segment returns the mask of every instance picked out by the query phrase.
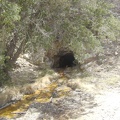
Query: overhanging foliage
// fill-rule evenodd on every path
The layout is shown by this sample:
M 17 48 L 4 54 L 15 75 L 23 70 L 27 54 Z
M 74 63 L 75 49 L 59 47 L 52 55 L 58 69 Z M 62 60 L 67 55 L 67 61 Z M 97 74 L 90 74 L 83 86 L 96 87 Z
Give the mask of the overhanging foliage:
M 70 49 L 74 51 L 77 59 L 82 61 L 84 57 L 88 56 L 89 54 L 93 52 L 95 53 L 101 50 L 101 42 L 105 39 L 116 39 L 120 34 L 120 20 L 118 19 L 112 14 L 111 9 L 113 5 L 108 3 L 104 0 L 57 0 L 59 1 L 53 0 L 0 0 L 0 28 L 0 57 L 4 59 L 0 59 L 1 66 L 8 65 L 12 66 L 15 62 L 19 56 L 22 51 L 28 51 L 35 52 L 40 46 L 47 50 L 51 48 L 52 50 L 54 41 L 59 41 L 61 46 L 69 47 Z M 7 56 L 7 61 L 6 59 Z

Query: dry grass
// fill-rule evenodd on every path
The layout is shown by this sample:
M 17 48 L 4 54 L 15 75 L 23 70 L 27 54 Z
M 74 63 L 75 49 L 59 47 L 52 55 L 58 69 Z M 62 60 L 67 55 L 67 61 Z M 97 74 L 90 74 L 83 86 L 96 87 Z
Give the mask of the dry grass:
M 105 84 L 110 85 L 116 85 L 120 80 L 120 76 L 109 76 L 111 77 L 104 80 Z

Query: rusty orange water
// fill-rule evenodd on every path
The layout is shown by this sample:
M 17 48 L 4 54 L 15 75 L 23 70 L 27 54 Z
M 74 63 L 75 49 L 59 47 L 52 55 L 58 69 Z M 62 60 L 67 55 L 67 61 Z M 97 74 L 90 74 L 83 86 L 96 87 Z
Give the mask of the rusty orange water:
M 40 90 L 37 90 L 34 94 L 26 95 L 22 98 L 23 99 L 19 101 L 14 104 L 11 105 L 7 107 L 0 110 L 0 117 L 11 118 L 16 117 L 17 113 L 18 113 L 18 114 L 23 112 L 27 110 L 30 104 L 35 101 L 45 103 L 43 102 L 48 102 L 50 99 L 52 95 L 52 93 L 57 86 L 57 85 L 56 83 L 52 83 L 52 84 L 45 88 Z

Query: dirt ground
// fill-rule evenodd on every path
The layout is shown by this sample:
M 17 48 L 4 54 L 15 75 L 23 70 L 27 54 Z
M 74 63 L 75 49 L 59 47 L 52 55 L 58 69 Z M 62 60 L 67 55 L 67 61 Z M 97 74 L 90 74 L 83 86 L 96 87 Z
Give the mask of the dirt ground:
M 32 65 L 23 59 L 19 59 L 22 67 L 16 68 L 15 72 L 11 73 L 17 81 L 16 83 L 12 82 L 17 85 L 21 84 L 21 85 L 29 83 L 31 86 L 33 91 L 27 92 L 26 93 L 27 89 L 23 87 L 20 88 L 24 94 L 30 94 L 32 95 L 25 98 L 27 99 L 30 98 L 29 104 L 26 105 L 26 99 L 25 101 L 25 107 L 24 111 L 17 110 L 23 108 L 24 100 L 17 109 L 16 107 L 16 111 L 7 109 L 5 116 L 2 112 L 2 108 L 0 111 L 0 120 L 97 120 L 120 120 L 120 63 L 120 44 L 118 41 L 117 43 L 113 42 L 108 44 L 104 46 L 105 52 L 100 58 L 99 61 L 95 61 L 86 65 L 84 72 L 80 72 L 77 67 L 72 68 L 68 68 L 63 72 L 58 74 L 54 71 L 50 72 L 49 70 L 49 76 L 46 71 L 44 74 L 39 71 L 37 67 Z M 40 75 L 44 76 L 36 81 L 36 78 Z M 13 116 L 8 118 L 8 111 Z M 39 95 L 39 89 L 45 88 L 43 90 Z M 25 79 L 21 79 L 21 75 L 25 75 Z M 38 89 L 38 93 L 33 93 Z M 24 74 L 24 71 L 27 71 L 27 74 Z M 21 95 L 17 91 L 18 96 Z M 50 85 L 53 87 L 46 87 Z M 24 96 L 22 95 L 18 100 Z M 15 106 L 13 102 L 12 106 Z M 23 80 L 22 82 L 18 80 Z M 26 80 L 27 75 L 28 79 Z M 14 116 L 14 114 L 18 116 Z M 41 97 L 39 97 L 42 96 L 42 100 Z M 16 99 L 18 98 L 13 98 Z

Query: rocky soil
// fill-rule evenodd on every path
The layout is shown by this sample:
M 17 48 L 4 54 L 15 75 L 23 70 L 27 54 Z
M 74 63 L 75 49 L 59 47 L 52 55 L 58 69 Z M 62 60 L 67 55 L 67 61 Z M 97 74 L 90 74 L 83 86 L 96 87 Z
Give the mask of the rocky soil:
M 40 78 L 40 82 L 39 80 L 36 81 L 35 77 L 38 77 L 40 73 L 41 75 L 41 69 L 38 73 L 38 68 L 37 68 L 23 59 L 19 58 L 20 61 L 24 61 L 23 63 L 19 62 L 21 63 L 23 67 L 20 67 L 16 68 L 15 72 L 11 73 L 13 75 L 17 75 L 17 77 L 18 83 L 20 77 L 23 72 L 24 71 L 29 70 L 26 72 L 30 73 L 28 77 L 29 78 L 25 83 L 29 82 L 31 86 L 33 91 L 29 93 L 24 92 L 21 97 L 18 98 L 21 99 L 24 94 L 33 94 L 33 97 L 35 91 L 45 87 L 49 85 L 49 84 L 56 83 L 57 87 L 53 89 L 53 90 L 48 100 L 49 101 L 40 102 L 36 101 L 37 97 L 32 99 L 31 100 L 31 105 L 30 103 L 26 110 L 16 113 L 13 112 L 12 114 L 17 114 L 17 117 L 10 118 L 4 117 L 1 116 L 0 120 L 97 120 L 95 119 L 102 120 L 120 120 L 120 65 L 120 45 L 119 41 L 117 42 L 111 42 L 104 46 L 105 51 L 101 56 L 99 60 L 94 62 L 90 63 L 86 66 L 86 70 L 82 72 L 81 73 L 77 67 L 72 68 L 68 68 L 60 73 L 59 74 L 54 71 L 50 72 L 50 75 L 46 75 Z M 49 92 L 49 90 L 46 89 L 44 93 L 44 98 Z M 17 93 L 17 95 L 13 94 L 17 96 L 21 93 Z M 12 96 L 11 96 L 9 100 L 9 102 L 12 98 Z M 22 90 L 26 92 L 27 89 Z M 18 74 L 15 73 L 19 71 Z M 35 80 L 33 81 L 31 83 L 31 80 Z

